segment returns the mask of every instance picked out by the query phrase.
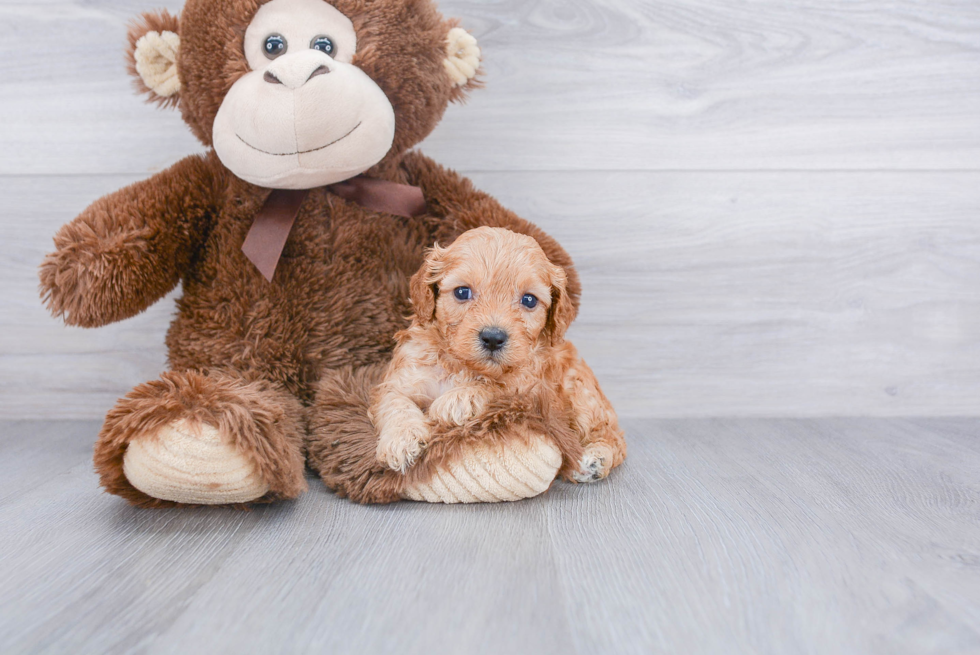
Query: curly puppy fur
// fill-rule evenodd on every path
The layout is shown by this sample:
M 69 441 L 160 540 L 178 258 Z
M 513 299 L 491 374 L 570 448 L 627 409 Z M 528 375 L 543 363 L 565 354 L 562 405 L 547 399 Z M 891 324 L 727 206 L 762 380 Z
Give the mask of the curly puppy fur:
M 567 270 L 552 264 L 533 241 L 500 229 L 470 231 L 449 248 L 433 248 L 427 261 L 412 280 L 413 321 L 409 329 L 397 334 L 399 344 L 389 369 L 382 363 L 357 369 L 349 367 L 326 372 L 318 384 L 317 399 L 311 408 L 307 459 L 330 489 L 359 503 L 387 503 L 402 498 L 401 490 L 415 481 L 426 480 L 473 441 L 492 442 L 527 441 L 544 437 L 552 439 L 566 458 L 560 474 L 568 481 L 587 482 L 604 477 L 626 458 L 626 446 L 614 412 L 588 367 L 563 336 L 575 314 L 574 296 L 568 291 Z M 403 475 L 376 458 L 380 444 L 368 411 L 397 422 L 399 411 L 424 414 L 438 395 L 432 391 L 452 379 L 477 392 L 449 397 L 479 398 L 477 408 L 454 416 L 447 399 L 442 417 L 424 416 L 429 427 L 420 459 Z M 489 317 L 512 326 L 515 349 L 490 361 L 472 337 L 475 329 Z M 460 276 L 469 276 L 469 283 L 491 303 L 460 316 L 452 291 Z M 516 303 L 527 289 L 536 289 L 544 302 L 537 312 L 528 312 Z M 495 244 L 487 249 L 486 237 Z
M 369 415 L 379 433 L 377 460 L 402 473 L 408 471 L 437 434 L 445 437 L 453 428 L 475 428 L 482 432 L 496 422 L 485 415 L 496 416 L 502 407 L 513 408 L 527 403 L 559 423 L 545 423 L 544 435 L 570 428 L 579 438 L 573 441 L 557 439 L 565 460 L 566 475 L 579 482 L 601 479 L 624 460 L 626 448 L 613 408 L 602 393 L 590 369 L 563 336 L 575 312 L 568 298 L 565 272 L 550 262 L 534 240 L 505 229 L 484 227 L 462 234 L 450 248 L 434 247 L 411 285 L 415 317 L 409 329 L 396 335 L 398 344 L 388 371 L 376 391 Z
M 355 394 L 342 395 L 369 377 L 367 367 L 388 362 L 395 343 L 392 335 L 408 326 L 410 277 L 422 263 L 424 250 L 435 242 L 450 243 L 463 231 L 483 225 L 501 226 L 536 238 L 551 260 L 565 269 L 571 306 L 575 307 L 580 287 L 570 258 L 553 239 L 476 189 L 465 179 L 410 150 L 433 130 L 449 104 L 478 84 L 456 87 L 443 69 L 447 34 L 456 22 L 444 19 L 430 0 L 329 0 L 354 22 L 359 47 L 354 62 L 382 88 L 394 109 L 397 124 L 393 147 L 367 175 L 423 188 L 429 213 L 411 220 L 367 210 L 321 189 L 312 189 L 300 211 L 271 285 L 240 251 L 244 238 L 270 192 L 233 176 L 213 152 L 186 158 L 164 172 L 100 199 L 56 234 L 54 251 L 45 258 L 40 271 L 41 293 L 50 311 L 72 325 L 96 327 L 137 315 L 181 283 L 184 290 L 167 337 L 171 373 L 137 388 L 110 412 L 97 447 L 96 462 L 106 489 L 141 505 L 162 505 L 127 485 L 121 459 L 130 440 L 143 438 L 162 421 L 192 417 L 235 434 L 237 448 L 260 465 L 274 497 L 293 498 L 303 490 L 300 406 L 309 405 L 315 429 L 306 436 L 311 461 L 334 489 L 363 488 L 356 475 L 374 466 L 374 432 L 358 432 L 363 408 Z M 130 47 L 149 30 L 179 31 L 181 45 L 177 66 L 181 95 L 166 101 L 141 85 L 152 100 L 177 107 L 200 142 L 210 147 L 214 118 L 228 90 L 249 69 L 241 41 L 262 0 L 188 0 L 179 18 L 166 13 L 147 14 L 130 29 Z M 355 441 L 343 452 L 362 461 L 324 457 L 340 434 Z M 342 413 L 352 426 L 339 429 L 335 420 Z M 361 438 L 371 440 L 371 452 L 361 452 Z

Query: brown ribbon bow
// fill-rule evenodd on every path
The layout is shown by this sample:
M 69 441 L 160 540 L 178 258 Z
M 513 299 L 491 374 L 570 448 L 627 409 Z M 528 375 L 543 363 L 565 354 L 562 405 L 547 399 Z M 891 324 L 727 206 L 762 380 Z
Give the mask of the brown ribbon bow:
M 242 247 L 243 252 L 270 283 L 301 206 L 310 190 L 285 190 L 277 189 L 272 191 L 262 208 L 256 216 Z M 327 190 L 348 201 L 356 203 L 369 210 L 410 218 L 426 214 L 427 208 L 422 190 L 418 187 L 400 184 L 361 175 L 346 181 L 327 186 Z

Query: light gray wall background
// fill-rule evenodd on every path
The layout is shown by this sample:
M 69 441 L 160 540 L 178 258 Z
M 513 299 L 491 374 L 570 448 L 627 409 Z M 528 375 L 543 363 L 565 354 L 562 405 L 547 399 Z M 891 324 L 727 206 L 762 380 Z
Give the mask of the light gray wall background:
M 585 284 L 583 311 L 571 334 L 624 416 L 978 415 L 980 401 L 980 4 L 976 0 L 446 0 L 443 12 L 462 18 L 484 48 L 487 87 L 450 113 L 422 150 L 466 174 L 507 205 L 555 235 L 575 257 Z M 165 366 L 163 338 L 174 307 L 172 296 L 133 320 L 96 330 L 71 329 L 47 315 L 38 298 L 35 271 L 57 228 L 101 195 L 152 174 L 200 148 L 175 113 L 148 107 L 132 92 L 123 61 L 126 22 L 143 9 L 182 7 L 176 0 L 1 0 L 0 5 L 0 380 L 0 417 L 98 418 L 133 385 L 156 376 Z

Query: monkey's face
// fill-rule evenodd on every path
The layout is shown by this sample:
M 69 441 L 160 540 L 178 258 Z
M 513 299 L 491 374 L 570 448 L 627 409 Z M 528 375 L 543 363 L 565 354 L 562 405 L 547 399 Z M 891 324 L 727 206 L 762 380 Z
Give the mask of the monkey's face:
M 130 63 L 141 90 L 163 105 L 179 106 L 187 124 L 205 145 L 212 146 L 225 166 L 235 175 L 260 187 L 295 189 L 313 188 L 349 179 L 407 151 L 431 133 L 449 102 L 462 99 L 476 85 L 481 55 L 475 39 L 452 21 L 444 20 L 431 0 L 188 0 L 179 18 L 166 12 L 147 13 L 130 31 Z
M 273 0 L 261 6 L 244 34 L 244 51 L 250 71 L 235 82 L 222 103 L 213 124 L 213 145 L 220 159 L 236 176 L 263 187 L 301 189 L 336 183 L 362 173 L 380 161 L 391 147 L 395 131 L 395 111 L 385 94 L 369 76 L 351 63 L 357 49 L 357 37 L 351 20 L 324 0 Z

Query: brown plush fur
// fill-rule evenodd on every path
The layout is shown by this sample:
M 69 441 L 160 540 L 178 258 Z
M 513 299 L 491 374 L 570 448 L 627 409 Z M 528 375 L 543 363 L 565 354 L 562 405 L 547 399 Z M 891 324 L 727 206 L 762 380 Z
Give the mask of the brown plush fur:
M 460 98 L 442 68 L 446 34 L 452 24 L 442 19 L 430 0 L 335 0 L 335 6 L 353 19 L 360 39 L 356 63 L 375 79 L 392 101 L 396 114 L 395 146 L 369 175 L 422 187 L 429 207 L 428 215 L 410 219 L 369 211 L 321 189 L 313 189 L 302 207 L 272 283 L 268 283 L 240 251 L 254 217 L 271 192 L 235 178 L 212 153 L 189 157 L 154 177 L 101 198 L 55 235 L 55 251 L 46 257 L 40 269 L 41 291 L 50 311 L 72 325 L 95 327 L 138 314 L 182 282 L 183 294 L 167 338 L 172 373 L 136 389 L 110 412 L 97 449 L 97 463 L 107 489 L 139 504 L 162 505 L 129 487 L 122 477 L 121 458 L 127 443 L 167 417 L 194 416 L 240 435 L 239 448 L 259 463 L 276 497 L 293 497 L 302 491 L 295 465 L 299 458 L 297 406 L 312 403 L 315 429 L 308 438 L 311 460 L 331 486 L 352 495 L 364 471 L 373 469 L 373 454 L 361 462 L 360 388 L 370 376 L 363 368 L 387 362 L 394 346 L 393 334 L 406 327 L 410 309 L 408 280 L 423 261 L 423 250 L 437 242 L 447 245 L 467 229 L 483 225 L 501 226 L 535 237 L 551 260 L 566 269 L 569 298 L 576 307 L 580 288 L 570 258 L 553 239 L 477 190 L 467 180 L 408 150 L 431 132 L 451 99 Z M 189 127 L 209 146 L 212 123 L 225 93 L 246 68 L 240 40 L 259 0 L 189 0 L 178 21 L 181 43 L 178 70 L 182 85 L 178 105 Z M 130 33 L 131 44 L 148 28 L 178 28 L 172 16 L 148 17 Z M 343 465 L 323 464 L 338 434 L 350 436 Z M 383 492 L 365 491 L 359 499 L 387 499 Z
M 128 442 L 136 435 L 153 435 L 173 421 L 187 419 L 214 426 L 254 462 L 259 473 L 271 488 L 261 502 L 294 497 L 305 491 L 304 462 L 301 451 L 305 431 L 303 406 L 294 396 L 262 380 L 246 382 L 237 375 L 213 371 L 203 372 L 165 372 L 160 379 L 137 386 L 109 412 L 96 445 L 94 462 L 104 488 L 140 506 L 151 507 L 173 506 L 177 503 L 155 499 L 134 488 L 123 475 L 122 462 Z

